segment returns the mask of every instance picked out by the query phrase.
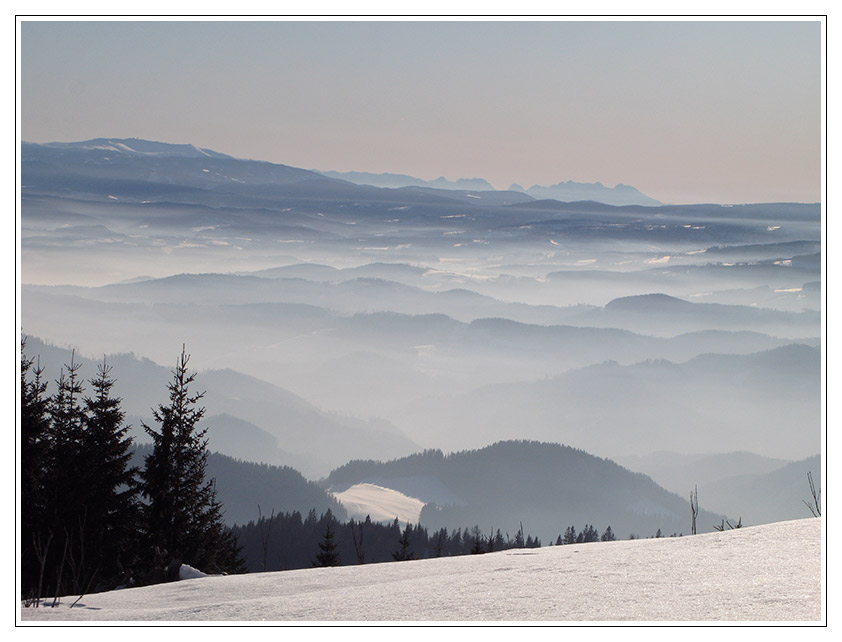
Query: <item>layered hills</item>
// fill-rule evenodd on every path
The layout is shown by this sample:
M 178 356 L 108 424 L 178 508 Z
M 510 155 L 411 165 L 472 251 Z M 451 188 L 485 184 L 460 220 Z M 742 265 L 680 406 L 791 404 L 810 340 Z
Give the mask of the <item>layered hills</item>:
M 289 467 L 314 480 L 353 461 L 384 462 L 342 484 L 377 486 L 425 503 L 424 522 L 515 531 L 520 525 L 547 541 L 569 526 L 613 527 L 619 536 L 688 533 L 686 493 L 698 484 L 707 528 L 724 517 L 749 523 L 783 513 L 759 500 L 764 484 L 785 499 L 784 486 L 798 486 L 788 505 L 804 493 L 802 476 L 821 444 L 822 257 L 820 205 L 788 203 L 661 205 L 628 187 L 566 182 L 544 188 L 496 190 L 480 181 L 421 181 L 401 176 L 329 175 L 286 165 L 241 159 L 190 145 L 106 138 L 80 142 L 21 146 L 22 331 L 55 343 L 29 342 L 28 354 L 40 354 L 51 385 L 75 345 L 85 378 L 94 374 L 98 355 L 107 353 L 137 439 L 165 393 L 170 364 L 185 343 L 204 391 L 210 449 L 263 468 L 261 485 L 284 486 L 273 467 Z M 254 519 L 257 501 L 265 514 L 284 507 L 256 491 L 233 501 L 237 519 Z M 386 474 L 393 461 L 408 469 L 415 460 L 427 467 L 414 478 L 439 481 L 413 488 L 410 473 Z M 665 472 L 648 456 L 666 449 L 685 465 Z M 807 462 L 780 483 L 769 477 L 795 460 Z M 672 494 L 613 463 L 651 476 Z M 259 477 L 255 471 L 235 473 L 244 480 Z M 455 470 L 476 470 L 475 482 Z M 334 506 L 324 494 L 317 506 Z

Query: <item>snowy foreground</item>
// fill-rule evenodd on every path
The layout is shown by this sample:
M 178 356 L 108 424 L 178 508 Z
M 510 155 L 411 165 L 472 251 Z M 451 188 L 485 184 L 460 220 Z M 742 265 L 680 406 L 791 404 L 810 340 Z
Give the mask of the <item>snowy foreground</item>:
M 356 566 L 190 579 L 168 584 L 84 596 L 75 607 L 69 608 L 75 597 L 63 598 L 60 608 L 20 608 L 22 622 L 105 621 L 381 621 L 512 621 L 787 621 L 814 622 L 822 620 L 822 520 L 813 518 L 688 537 L 609 542 L 504 551 L 481 555 Z

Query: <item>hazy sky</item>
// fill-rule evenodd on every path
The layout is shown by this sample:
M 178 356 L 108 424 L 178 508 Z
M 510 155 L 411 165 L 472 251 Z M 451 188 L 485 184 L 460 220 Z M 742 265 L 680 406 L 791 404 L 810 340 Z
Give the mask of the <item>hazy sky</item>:
M 819 21 L 781 22 L 24 22 L 21 26 L 21 136 L 26 142 L 73 141 L 99 137 L 134 137 L 206 147 L 239 157 L 266 160 L 310 169 L 406 173 L 426 179 L 484 177 L 496 187 L 546 185 L 566 180 L 629 184 L 666 203 L 711 202 L 819 201 L 821 197 L 821 29 Z

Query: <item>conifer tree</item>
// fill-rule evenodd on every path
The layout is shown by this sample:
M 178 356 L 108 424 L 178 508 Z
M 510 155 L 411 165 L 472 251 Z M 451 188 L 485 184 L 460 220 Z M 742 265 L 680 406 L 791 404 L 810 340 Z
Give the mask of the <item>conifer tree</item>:
M 591 525 L 586 524 L 585 528 L 580 532 L 576 539 L 577 543 L 586 543 L 599 541 L 599 535 L 597 530 Z
M 147 456 L 142 474 L 143 492 L 147 498 L 146 520 L 148 543 L 156 557 L 154 564 L 176 568 L 182 562 L 209 572 L 239 572 L 244 568 L 236 540 L 225 528 L 213 481 L 205 479 L 208 452 L 206 430 L 198 427 L 206 409 L 197 405 L 205 393 L 194 394 L 189 391 L 196 375 L 188 372 L 189 355 L 183 349 L 167 388 L 169 392 L 169 403 L 153 410 L 153 417 L 159 425 L 158 430 L 142 425 L 153 441 L 152 453 Z
M 483 544 L 483 539 L 482 533 L 477 524 L 471 530 L 472 541 L 470 552 L 472 554 L 481 554 L 487 552 Z
M 440 557 L 443 555 L 445 546 L 448 541 L 448 533 L 446 528 L 442 527 L 437 531 L 435 535 L 434 546 L 434 553 L 435 557 Z
M 90 380 L 94 395 L 85 399 L 86 425 L 81 456 L 87 463 L 87 507 L 86 520 L 89 530 L 88 541 L 90 545 L 86 558 L 99 570 L 100 586 L 111 588 L 117 585 L 125 574 L 129 573 L 138 553 L 139 507 L 140 486 L 137 478 L 138 470 L 130 465 L 132 441 L 128 434 L 129 426 L 123 424 L 125 415 L 121 409 L 121 399 L 113 397 L 111 392 L 114 382 L 110 374 L 112 369 L 103 359 L 94 378 Z
M 392 554 L 394 561 L 405 561 L 414 559 L 414 554 L 410 549 L 409 533 L 410 529 L 410 525 L 408 522 L 402 533 L 399 543 L 400 548 Z
M 49 426 L 49 419 L 48 415 L 49 399 L 46 395 L 47 384 L 41 380 L 43 369 L 32 359 L 28 359 L 24 353 L 25 338 L 21 346 L 21 453 L 22 465 L 21 498 L 24 509 L 24 522 L 34 516 L 34 509 L 41 500 L 40 496 L 43 490 L 43 468 L 45 464 Z
M 86 563 L 86 539 L 90 533 L 87 523 L 87 482 L 90 472 L 83 454 L 86 418 L 82 403 L 83 388 L 79 372 L 81 367 L 72 352 L 70 364 L 65 364 L 56 383 L 57 391 L 50 399 L 48 410 L 50 422 L 45 470 L 45 486 L 44 497 L 46 504 L 45 517 L 54 552 L 49 568 L 51 572 L 48 581 L 54 595 L 85 592 L 97 572 Z
M 28 359 L 25 354 L 26 342 L 25 337 L 21 342 L 20 404 L 21 416 L 21 494 L 21 598 L 40 597 L 39 582 L 43 580 L 41 574 L 43 557 L 50 554 L 50 532 L 46 518 L 47 508 L 45 500 L 46 478 L 45 474 L 48 452 L 49 422 L 48 409 L 50 401 L 46 394 L 47 384 L 41 378 L 43 371 L 36 359 Z
M 601 537 L 601 541 L 605 542 L 606 541 L 615 541 L 616 537 L 610 525 L 606 529 Z
M 319 551 L 313 564 L 314 567 L 320 567 L 341 566 L 341 559 L 338 550 L 338 546 L 334 539 L 335 535 L 333 522 L 335 521 L 331 511 L 329 508 L 323 518 L 325 525 L 325 529 L 322 541 L 318 543 Z
M 578 538 L 577 533 L 574 526 L 570 525 L 565 531 L 563 539 L 563 544 L 567 545 L 576 543 Z

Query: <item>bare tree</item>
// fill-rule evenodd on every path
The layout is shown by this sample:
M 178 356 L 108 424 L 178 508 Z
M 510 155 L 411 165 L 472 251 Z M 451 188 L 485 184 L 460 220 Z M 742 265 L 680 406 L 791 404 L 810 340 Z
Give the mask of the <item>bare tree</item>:
M 40 605 L 40 601 L 42 593 L 44 571 L 49 548 L 53 538 L 52 530 L 48 530 L 48 535 L 46 543 L 42 543 L 40 533 L 33 533 L 33 545 L 35 553 L 40 565 L 38 581 L 37 592 L 35 599 L 36 608 Z
M 697 485 L 690 494 L 691 520 L 691 534 L 694 535 L 697 533 L 696 524 L 696 519 L 698 515 L 698 506 Z
M 359 522 L 355 523 L 353 519 L 348 522 L 351 533 L 356 556 L 358 563 L 362 565 L 365 561 L 363 549 L 363 523 Z M 355 527 L 356 525 L 358 528 L 358 533 Z
M 258 522 L 263 552 L 263 571 L 265 572 L 267 569 L 268 545 L 271 534 L 272 527 L 274 523 L 274 508 L 272 511 L 266 533 L 264 535 L 264 525 L 265 519 L 263 518 L 261 509 L 258 503 L 258 508 L 259 518 Z
M 735 524 L 731 524 L 731 522 L 723 519 L 719 525 L 713 525 L 716 530 L 721 532 L 725 530 L 726 524 L 729 529 L 738 529 L 742 527 L 741 520 L 741 516 Z
M 813 501 L 812 505 L 805 500 L 802 500 L 811 512 L 814 517 L 821 517 L 821 490 L 816 491 L 811 472 L 807 472 L 807 477 Z

